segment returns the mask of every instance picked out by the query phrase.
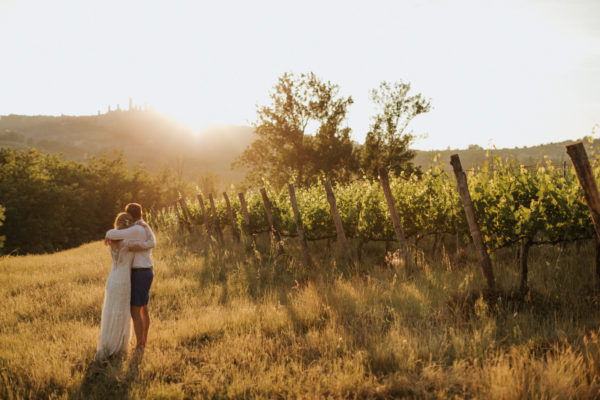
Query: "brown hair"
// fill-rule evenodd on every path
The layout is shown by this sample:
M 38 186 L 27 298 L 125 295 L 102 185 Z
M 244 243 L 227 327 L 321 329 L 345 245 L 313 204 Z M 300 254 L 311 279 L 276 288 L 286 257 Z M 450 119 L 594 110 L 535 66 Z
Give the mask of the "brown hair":
M 133 217 L 134 221 L 141 219 L 143 214 L 142 210 L 142 206 L 138 203 L 130 203 L 126 205 L 125 210 L 128 213 Z
M 132 216 L 128 213 L 126 212 L 122 212 L 117 215 L 117 216 L 114 222 L 114 229 L 125 229 L 130 227 L 133 226 L 134 220 Z

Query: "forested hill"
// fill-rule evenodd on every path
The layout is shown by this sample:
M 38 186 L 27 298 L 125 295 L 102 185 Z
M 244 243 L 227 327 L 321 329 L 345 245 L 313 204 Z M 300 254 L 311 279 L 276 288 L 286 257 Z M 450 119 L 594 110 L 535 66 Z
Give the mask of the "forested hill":
M 533 166 L 539 163 L 547 163 L 549 160 L 555 166 L 560 166 L 565 160 L 570 166 L 570 160 L 566 153 L 565 146 L 577 140 L 584 140 L 586 147 L 590 145 L 589 138 L 584 138 L 527 147 L 522 147 L 495 149 L 485 149 L 477 145 L 472 145 L 465 149 L 454 149 L 423 151 L 417 150 L 414 163 L 425 169 L 431 164 L 436 157 L 442 162 L 444 162 L 448 171 L 452 170 L 449 163 L 451 154 L 459 154 L 463 168 L 469 169 L 483 165 L 487 160 L 489 163 L 492 157 L 497 157 L 514 160 L 525 166 Z M 594 146 L 598 146 L 600 142 L 597 138 L 594 142 Z
M 33 116 L 11 115 L 0 117 L 0 147 L 8 147 L 22 149 L 33 147 L 48 153 L 63 153 L 67 160 L 85 161 L 90 156 L 100 155 L 103 151 L 121 150 L 131 166 L 142 163 L 150 172 L 159 172 L 167 167 L 176 173 L 195 181 L 201 176 L 208 174 L 218 175 L 222 180 L 233 182 L 241 180 L 243 176 L 243 171 L 231 171 L 230 164 L 254 139 L 252 127 L 227 125 L 208 128 L 198 134 L 174 120 L 150 110 L 133 109 L 126 111 L 117 110 L 93 116 Z
M 159 172 L 166 167 L 188 179 L 196 181 L 203 176 L 212 175 L 225 185 L 243 180 L 244 171 L 231 169 L 231 163 L 255 138 L 251 127 L 226 125 L 209 128 L 197 134 L 175 121 L 155 112 L 135 109 L 128 111 L 115 111 L 93 116 L 32 116 L 10 115 L 0 117 L 0 146 L 22 149 L 32 147 L 51 153 L 63 153 L 68 160 L 84 161 L 88 157 L 112 149 L 122 150 L 131 166 L 141 162 L 150 172 Z M 426 169 L 438 154 L 441 162 L 449 161 L 451 154 L 459 153 L 464 169 L 483 165 L 490 155 L 514 159 L 526 166 L 549 160 L 558 165 L 567 159 L 564 146 L 572 141 L 526 147 L 488 150 L 473 144 L 467 149 L 453 149 L 426 151 L 416 150 L 415 164 Z

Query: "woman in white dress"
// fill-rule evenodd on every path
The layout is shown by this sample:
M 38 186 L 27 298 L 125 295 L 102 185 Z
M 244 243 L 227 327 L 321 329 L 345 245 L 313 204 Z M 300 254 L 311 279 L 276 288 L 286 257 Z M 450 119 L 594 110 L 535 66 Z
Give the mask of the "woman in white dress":
M 122 241 L 113 240 L 109 242 L 113 264 L 110 274 L 107 280 L 101 320 L 101 328 L 96 355 L 96 359 L 105 359 L 116 354 L 127 352 L 130 343 L 131 331 L 130 299 L 131 293 L 131 267 L 134 253 L 124 246 Z M 134 221 L 130 214 L 123 212 L 117 215 L 114 225 L 114 229 L 125 229 L 131 227 Z

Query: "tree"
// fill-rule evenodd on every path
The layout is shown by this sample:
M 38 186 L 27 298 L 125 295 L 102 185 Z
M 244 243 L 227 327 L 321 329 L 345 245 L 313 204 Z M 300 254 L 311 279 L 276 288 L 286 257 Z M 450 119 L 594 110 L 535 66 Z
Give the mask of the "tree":
M 315 181 L 318 175 L 325 175 L 334 179 L 345 179 L 352 169 L 353 148 L 349 135 L 351 129 L 344 125 L 349 106 L 353 103 L 352 97 L 339 96 L 339 85 L 321 81 L 314 73 L 302 74 L 298 76 L 291 73 L 284 73 L 280 78 L 270 94 L 271 104 L 257 108 L 257 119 L 253 124 L 258 139 L 251 144 L 234 163 L 234 167 L 243 166 L 250 168 L 246 179 L 252 184 L 260 184 L 264 177 L 277 186 L 281 186 L 287 182 L 294 181 L 301 185 L 305 185 Z
M 0 147 L 0 232 L 0 236 L 6 237 L 2 251 L 17 254 L 52 252 L 102 238 L 105 232 L 112 224 L 114 217 L 128 202 L 139 201 L 147 209 L 160 204 L 164 193 L 160 189 L 157 181 L 145 170 L 139 167 L 129 171 L 121 153 L 91 158 L 88 165 L 74 161 L 66 161 L 62 156 L 46 154 L 34 149 L 23 151 Z
M 89 181 L 80 165 L 75 162 L 63 162 L 59 156 L 46 155 L 36 150 L 23 151 L 0 149 L 0 201 L 5 208 L 6 221 L 1 229 L 6 236 L 5 251 L 14 252 L 18 254 L 48 252 L 64 247 L 73 238 L 85 239 L 86 234 L 79 229 L 84 227 L 77 222 L 85 217 L 83 211 L 86 199 L 79 183 Z
M 412 132 L 406 132 L 407 127 L 411 120 L 418 115 L 430 111 L 430 102 L 420 94 L 409 96 L 410 84 L 399 82 L 390 83 L 383 81 L 378 88 L 371 91 L 371 98 L 375 104 L 377 111 L 365 140 L 361 156 L 361 166 L 368 177 L 375 179 L 378 175 L 379 168 L 384 167 L 397 174 L 403 171 L 410 173 L 416 170 L 411 161 L 414 157 L 414 152 L 408 148 L 414 139 Z
M 343 126 L 349 107 L 353 102 L 352 97 L 337 97 L 339 90 L 339 86 L 319 81 L 314 75 L 310 73 L 309 86 L 314 92 L 315 99 L 308 103 L 313 117 L 320 125 L 315 134 L 312 147 L 312 167 L 311 176 L 323 175 L 338 181 L 347 181 L 356 167 L 353 155 L 353 145 L 350 138 L 351 129 L 347 126 Z

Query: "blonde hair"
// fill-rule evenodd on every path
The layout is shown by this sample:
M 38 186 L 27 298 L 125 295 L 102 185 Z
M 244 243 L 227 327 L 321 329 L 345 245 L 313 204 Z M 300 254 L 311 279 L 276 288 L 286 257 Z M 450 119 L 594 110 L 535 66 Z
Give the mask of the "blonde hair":
M 134 221 L 132 216 L 128 213 L 126 212 L 122 212 L 117 215 L 115 220 L 114 223 L 114 229 L 124 229 L 128 228 L 132 226 Z

